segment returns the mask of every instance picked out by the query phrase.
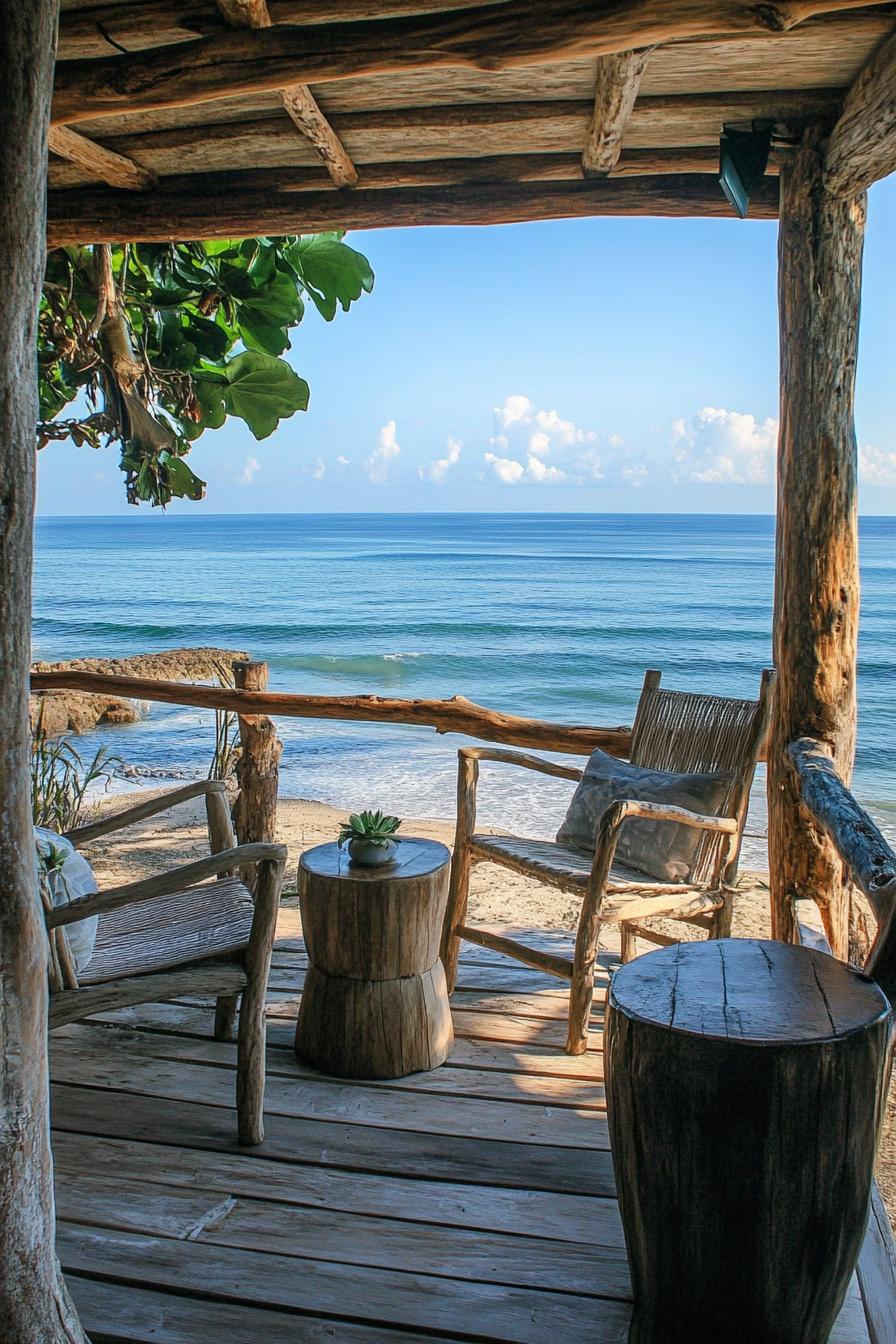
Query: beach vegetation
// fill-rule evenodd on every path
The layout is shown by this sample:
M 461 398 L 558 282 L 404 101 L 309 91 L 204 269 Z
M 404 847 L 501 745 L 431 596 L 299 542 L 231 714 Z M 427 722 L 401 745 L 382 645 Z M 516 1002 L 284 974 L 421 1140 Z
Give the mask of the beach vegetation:
M 237 715 L 234 711 L 215 709 L 215 739 L 213 752 L 207 777 L 211 780 L 229 781 L 235 778 L 237 765 L 241 752 Z M 214 666 L 218 683 L 221 687 L 234 689 L 235 681 L 232 669 L 225 664 L 219 663 Z
M 40 408 L 37 435 L 38 449 L 57 439 L 98 448 L 118 444 L 128 502 L 164 506 L 174 498 L 203 499 L 206 486 L 186 462 L 192 445 L 207 430 L 220 428 L 230 418 L 242 420 L 257 440 L 270 436 L 282 421 L 308 408 L 309 386 L 283 357 L 309 304 L 328 322 L 373 288 L 374 274 L 366 257 L 345 243 L 341 232 L 315 235 L 167 244 L 68 246 L 49 253 L 39 317 L 38 346 Z
M 105 747 L 100 747 L 89 762 L 84 761 L 69 737 L 48 737 L 43 727 L 43 714 L 41 710 L 32 735 L 31 754 L 31 803 L 33 824 L 61 834 L 77 826 L 82 819 L 93 786 L 103 779 L 108 787 L 114 767 L 120 760 Z

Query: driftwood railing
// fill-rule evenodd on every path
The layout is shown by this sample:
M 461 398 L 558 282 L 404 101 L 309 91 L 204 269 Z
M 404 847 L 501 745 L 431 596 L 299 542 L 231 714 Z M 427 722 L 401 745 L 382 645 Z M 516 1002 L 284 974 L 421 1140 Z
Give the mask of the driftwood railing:
M 837 773 L 827 748 L 815 739 L 804 737 L 789 744 L 788 753 L 799 778 L 802 804 L 818 826 L 829 836 L 855 883 L 868 898 L 878 922 L 878 932 L 864 969 L 878 982 L 893 1004 L 896 987 L 896 938 L 893 926 L 893 910 L 896 903 L 896 854 Z M 867 1231 L 856 1267 L 862 1294 L 871 1344 L 888 1344 L 896 1338 L 896 1248 L 887 1211 L 876 1181 L 872 1185 Z M 827 940 L 819 925 L 819 912 L 813 901 L 797 900 L 796 926 L 800 943 L 830 952 Z
M 31 673 L 32 693 L 65 690 L 234 712 L 238 717 L 242 754 L 238 769 L 239 794 L 234 807 L 234 823 L 239 843 L 267 842 L 274 839 L 280 748 L 271 716 L 392 723 L 430 727 L 441 733 L 455 733 L 491 742 L 587 756 L 597 747 L 617 756 L 629 755 L 631 729 L 565 725 L 501 713 L 457 696 L 447 700 L 385 698 L 374 695 L 346 696 L 311 696 L 267 691 L 267 665 L 262 662 L 234 663 L 236 689 L 73 670 Z
M 817 825 L 827 834 L 850 873 L 853 882 L 867 897 L 877 921 L 877 933 L 864 969 L 876 980 L 892 1002 L 896 1002 L 896 855 L 872 819 L 859 804 L 836 770 L 830 754 L 823 743 L 805 736 L 791 743 L 787 751 L 799 778 L 802 804 Z

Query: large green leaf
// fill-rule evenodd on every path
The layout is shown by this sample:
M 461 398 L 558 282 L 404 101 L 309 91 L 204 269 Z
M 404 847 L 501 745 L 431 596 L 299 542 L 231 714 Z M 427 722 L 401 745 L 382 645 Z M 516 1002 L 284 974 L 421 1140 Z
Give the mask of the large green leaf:
M 224 390 L 224 406 L 228 413 L 243 419 L 258 440 L 270 435 L 282 419 L 290 417 L 297 411 L 307 409 L 309 398 L 308 384 L 295 373 L 285 361 L 256 351 L 245 351 L 226 365 L 227 386 Z
M 371 292 L 374 284 L 373 272 L 366 258 L 343 242 L 339 235 L 331 233 L 301 237 L 287 249 L 288 260 L 292 263 L 319 312 L 328 322 L 334 318 L 338 304 L 346 311 L 362 292 Z

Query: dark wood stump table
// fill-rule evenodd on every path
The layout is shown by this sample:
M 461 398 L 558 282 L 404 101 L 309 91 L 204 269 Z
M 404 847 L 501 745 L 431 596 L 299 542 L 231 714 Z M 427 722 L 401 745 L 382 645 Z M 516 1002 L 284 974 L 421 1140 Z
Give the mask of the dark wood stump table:
M 630 1344 L 825 1344 L 842 1304 L 866 1229 L 876 1146 L 890 1064 L 891 1015 L 888 1001 L 874 981 L 820 951 L 758 940 L 722 940 L 683 944 L 649 954 L 616 970 L 611 983 L 606 1033 L 607 1096 L 611 1143 L 635 1300 Z
M 407 837 L 399 843 L 393 862 L 376 868 L 357 865 L 334 843 L 318 846 L 301 855 L 298 874 L 302 927 L 309 961 L 296 1029 L 296 1055 L 329 1073 L 351 1078 L 392 1078 L 437 1067 L 445 1061 L 453 1045 L 453 1029 L 444 971 L 439 956 L 439 942 L 447 895 L 450 854 L 444 844 Z

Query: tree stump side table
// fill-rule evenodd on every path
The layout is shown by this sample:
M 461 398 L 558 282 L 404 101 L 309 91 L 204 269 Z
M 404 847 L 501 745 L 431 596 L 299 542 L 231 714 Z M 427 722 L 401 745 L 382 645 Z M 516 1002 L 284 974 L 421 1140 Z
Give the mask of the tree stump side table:
M 891 1055 L 890 1005 L 875 982 L 824 953 L 779 943 L 750 940 L 716 940 L 668 947 L 622 966 L 612 978 L 606 1032 L 607 1102 L 613 1161 L 636 1302 L 629 1344 L 824 1344 L 839 1313 L 865 1234 L 875 1154 Z
M 453 1047 L 453 1029 L 444 970 L 438 954 L 441 926 L 447 899 L 450 853 L 443 844 L 408 837 L 399 843 L 394 861 L 376 869 L 356 864 L 334 843 L 317 846 L 302 855 L 297 873 L 302 925 L 309 961 L 296 1029 L 296 1055 L 329 1073 L 350 1078 L 392 1078 L 440 1066 Z

